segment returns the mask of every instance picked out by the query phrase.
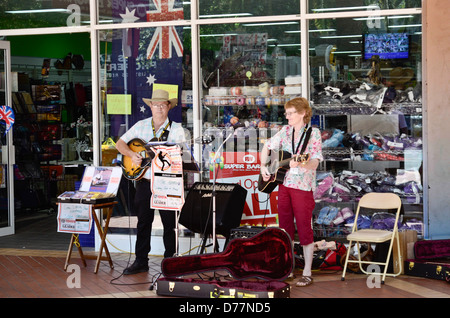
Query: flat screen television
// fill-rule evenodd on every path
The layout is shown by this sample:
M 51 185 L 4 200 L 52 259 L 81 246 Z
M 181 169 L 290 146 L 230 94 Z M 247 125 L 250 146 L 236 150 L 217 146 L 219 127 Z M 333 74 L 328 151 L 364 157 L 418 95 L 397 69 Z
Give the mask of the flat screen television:
M 363 43 L 364 47 L 364 59 L 368 60 L 374 55 L 378 55 L 382 59 L 405 59 L 409 58 L 410 46 L 410 41 L 408 33 L 380 33 L 374 34 L 370 34 L 365 34 Z

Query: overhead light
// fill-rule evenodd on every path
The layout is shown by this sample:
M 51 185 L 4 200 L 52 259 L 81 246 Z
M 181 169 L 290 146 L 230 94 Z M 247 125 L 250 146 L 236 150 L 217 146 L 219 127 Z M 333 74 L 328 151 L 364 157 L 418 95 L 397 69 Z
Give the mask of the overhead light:
M 297 43 L 293 44 L 278 44 L 268 45 L 271 47 L 277 47 L 275 46 L 282 47 L 286 47 L 297 46 L 301 46 L 301 44 Z
M 246 16 L 252 16 L 252 14 L 250 13 L 230 13 L 226 14 L 221 14 L 203 15 L 198 16 L 201 18 L 208 18 L 225 17 L 229 17 Z
M 98 23 L 114 23 L 114 20 L 112 19 L 108 19 L 110 20 L 99 20 Z M 90 24 L 90 20 L 88 21 L 81 21 L 81 23 L 86 24 Z
M 21 14 L 38 13 L 50 13 L 61 12 L 65 12 L 65 13 L 69 12 L 67 9 L 57 8 L 53 9 L 47 9 L 29 10 L 19 10 L 9 11 L 5 11 L 5 13 L 16 14 Z
M 423 25 L 421 24 L 410 24 L 408 25 L 392 25 L 387 27 L 390 28 L 399 28 L 414 27 L 420 27 Z
M 314 12 L 322 12 L 337 11 L 360 10 L 367 10 L 371 9 L 371 10 L 375 9 L 379 9 L 379 6 L 375 5 L 369 5 L 367 6 L 358 6 L 350 7 L 332 8 L 314 9 L 311 10 Z
M 412 18 L 415 16 L 409 15 L 403 15 L 399 16 L 388 16 L 388 19 L 397 19 L 408 18 Z
M 404 15 L 400 16 L 385 16 L 381 17 L 379 16 L 369 17 L 353 18 L 353 20 L 357 21 L 374 20 L 380 20 L 385 18 L 390 19 L 400 19 L 413 18 L 413 16 L 411 15 Z
M 227 36 L 234 35 L 238 35 L 237 33 L 233 33 L 231 34 L 208 34 L 200 35 L 200 37 L 218 37 Z
M 335 29 L 319 29 L 317 30 L 309 30 L 310 33 L 317 32 L 333 32 L 337 30 Z
M 361 51 L 335 51 L 333 52 L 332 50 L 331 54 L 348 54 L 357 53 L 361 53 Z
M 331 36 L 321 36 L 320 38 L 324 39 L 341 38 L 351 38 L 362 37 L 362 35 L 335 35 Z
M 294 24 L 298 24 L 298 22 L 269 22 L 267 23 L 257 23 L 247 24 L 243 24 L 243 26 L 260 26 L 277 25 L 283 25 Z
M 383 17 L 379 16 L 375 16 L 373 17 L 356 18 L 353 18 L 353 20 L 358 21 L 375 20 L 381 20 L 385 18 L 383 15 Z
M 333 32 L 337 30 L 335 29 L 320 29 L 316 30 L 311 30 L 307 31 L 310 33 L 321 32 Z M 286 33 L 301 33 L 301 31 L 299 30 L 293 30 L 289 31 L 283 31 Z

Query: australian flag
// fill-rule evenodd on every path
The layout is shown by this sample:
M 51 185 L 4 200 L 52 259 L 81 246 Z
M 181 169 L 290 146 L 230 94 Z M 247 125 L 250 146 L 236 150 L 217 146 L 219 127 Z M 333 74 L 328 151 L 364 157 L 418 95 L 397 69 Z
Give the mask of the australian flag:
M 154 84 L 168 84 L 178 86 L 178 106 L 169 112 L 169 118 L 176 122 L 181 122 L 182 62 L 183 58 L 182 27 L 166 26 L 152 28 L 138 28 L 115 30 L 113 36 L 111 59 L 112 90 L 106 93 L 119 94 L 131 94 L 132 104 L 131 114 L 128 119 L 125 130 L 129 129 L 133 124 L 140 120 L 151 116 L 151 110 L 142 100 L 142 98 L 151 98 Z M 134 10 L 130 5 L 131 1 L 125 2 L 130 7 L 122 8 L 116 8 L 114 15 L 123 19 L 124 23 L 144 21 L 167 21 L 183 19 L 182 0 L 134 0 Z M 111 115 L 111 136 L 119 136 L 124 133 L 125 115 Z

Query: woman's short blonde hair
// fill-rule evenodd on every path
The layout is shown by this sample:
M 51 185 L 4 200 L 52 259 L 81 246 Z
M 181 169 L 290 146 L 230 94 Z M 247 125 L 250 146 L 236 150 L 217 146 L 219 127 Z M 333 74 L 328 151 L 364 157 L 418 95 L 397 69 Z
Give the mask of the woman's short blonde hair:
M 307 124 L 310 122 L 312 115 L 312 109 L 306 99 L 302 97 L 299 97 L 292 99 L 285 103 L 284 107 L 286 111 L 289 108 L 295 108 L 296 111 L 300 113 L 304 111 L 305 113 L 304 119 L 304 123 Z

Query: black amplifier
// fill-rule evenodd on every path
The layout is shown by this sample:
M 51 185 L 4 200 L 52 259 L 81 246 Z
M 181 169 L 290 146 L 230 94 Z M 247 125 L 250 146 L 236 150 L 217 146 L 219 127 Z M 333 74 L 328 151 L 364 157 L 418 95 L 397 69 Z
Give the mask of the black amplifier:
M 242 226 L 237 228 L 231 229 L 230 235 L 230 239 L 241 238 L 250 238 L 264 230 L 267 227 L 259 226 Z

